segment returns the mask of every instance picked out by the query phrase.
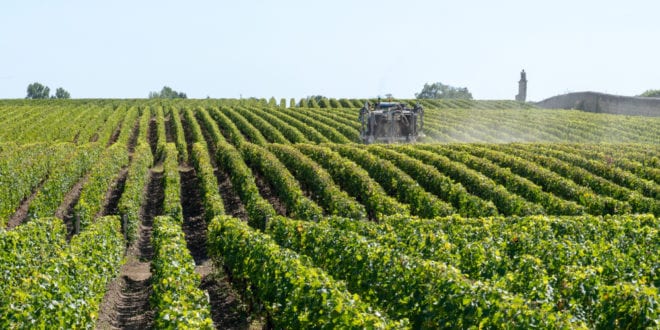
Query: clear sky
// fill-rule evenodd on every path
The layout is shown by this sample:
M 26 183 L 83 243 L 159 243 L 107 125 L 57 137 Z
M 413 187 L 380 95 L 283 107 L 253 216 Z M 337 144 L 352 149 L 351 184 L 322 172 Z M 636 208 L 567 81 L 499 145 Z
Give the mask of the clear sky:
M 169 1 L 115 0 L 111 1 L 1 0 L 0 5 L 0 98 L 24 98 L 28 84 L 37 81 L 52 88 L 63 87 L 75 98 L 141 98 L 167 85 L 193 98 L 218 97 L 304 97 L 310 95 L 357 98 L 374 97 L 388 93 L 400 98 L 413 98 L 426 82 L 439 82 L 469 89 L 477 99 L 514 99 L 520 70 L 524 68 L 529 75 L 528 99 L 539 100 L 564 92 L 591 90 L 623 95 L 636 95 L 647 89 L 660 89 L 660 2 L 631 0 L 477 1 L 387 0 L 281 1 Z

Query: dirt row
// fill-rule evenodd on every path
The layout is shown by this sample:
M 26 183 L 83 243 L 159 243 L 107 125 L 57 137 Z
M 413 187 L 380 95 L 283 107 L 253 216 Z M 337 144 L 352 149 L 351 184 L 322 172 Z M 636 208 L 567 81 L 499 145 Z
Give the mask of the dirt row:
M 140 215 L 141 223 L 139 227 L 137 240 L 131 245 L 127 247 L 124 263 L 117 278 L 110 282 L 99 309 L 97 328 L 102 329 L 147 329 L 152 328 L 155 314 L 148 301 L 152 291 L 152 276 L 150 268 L 154 253 L 151 241 L 153 219 L 162 213 L 162 206 L 164 198 L 162 164 L 157 164 L 150 169 L 149 180 L 144 192 L 146 199 L 145 205 L 141 206 Z M 118 214 L 117 206 L 124 189 L 127 170 L 123 169 L 119 179 L 107 197 L 103 215 Z M 138 126 L 136 125 L 133 129 L 128 148 L 132 162 L 132 153 L 137 142 Z M 151 147 L 155 149 L 155 140 L 150 138 Z M 153 119 L 150 123 L 150 129 L 156 125 Z

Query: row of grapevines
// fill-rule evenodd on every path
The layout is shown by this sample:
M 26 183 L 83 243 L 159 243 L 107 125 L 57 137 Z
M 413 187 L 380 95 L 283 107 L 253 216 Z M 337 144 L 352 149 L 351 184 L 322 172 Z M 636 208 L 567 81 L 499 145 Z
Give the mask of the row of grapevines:
M 199 188 L 202 195 L 202 201 L 204 205 L 205 215 L 206 219 L 210 221 L 215 216 L 224 214 L 224 204 L 219 192 L 219 188 L 209 153 L 209 149 L 202 131 L 193 111 L 186 109 L 184 114 L 192 136 L 193 143 L 191 151 L 190 158 L 199 180 Z M 215 134 L 220 135 L 216 125 L 209 130 L 216 132 L 211 134 L 214 146 L 218 137 L 213 137 Z M 204 111 L 204 112 L 203 120 L 213 121 Z M 209 123 L 204 125 L 214 126 L 214 124 Z M 199 108 L 198 112 L 203 111 Z
M 233 188 L 237 193 L 245 206 L 247 212 L 250 225 L 256 228 L 264 229 L 267 218 L 274 216 L 276 212 L 272 205 L 260 195 L 255 179 L 250 169 L 246 164 L 241 155 L 241 152 L 227 142 L 223 140 L 217 144 L 216 158 L 219 169 L 227 173 L 231 181 Z
M 434 195 L 429 193 L 419 186 L 416 181 L 403 171 L 398 168 L 388 160 L 379 158 L 365 150 L 348 145 L 343 145 L 335 144 L 330 147 L 342 156 L 355 162 L 368 171 L 370 176 L 375 180 L 392 196 L 396 196 L 399 201 L 409 205 L 412 214 L 428 218 L 432 218 L 438 216 L 453 214 L 454 210 L 451 205 L 443 201 Z
M 615 214 L 628 213 L 631 209 L 628 203 L 619 201 L 610 197 L 598 195 L 592 190 L 586 187 L 578 185 L 574 181 L 567 179 L 556 173 L 537 165 L 533 162 L 519 157 L 483 147 L 477 146 L 454 145 L 455 148 L 467 151 L 474 155 L 488 159 L 502 166 L 510 168 L 514 173 L 526 177 L 544 188 L 545 190 L 575 201 L 588 208 L 588 212 L 595 215 L 604 214 Z
M 136 240 L 138 236 L 138 230 L 140 222 L 140 211 L 148 196 L 144 192 L 145 188 L 148 183 L 150 175 L 149 167 L 153 164 L 153 157 L 149 145 L 145 143 L 138 143 L 131 163 L 128 169 L 124 190 L 118 203 L 118 211 L 126 220 L 127 225 L 124 229 L 129 245 Z
M 80 106 L 73 108 L 69 108 L 66 115 L 60 115 L 54 118 L 46 119 L 42 122 L 41 126 L 32 126 L 35 127 L 41 127 L 44 129 L 39 131 L 39 138 L 43 141 L 60 141 L 73 142 L 77 137 L 80 131 L 81 127 L 80 123 L 88 123 L 95 114 L 95 111 L 90 111 L 85 107 Z M 31 135 L 29 129 L 24 132 L 25 136 Z M 34 121 L 31 125 L 37 125 Z
M 80 228 L 82 230 L 90 225 L 94 219 L 100 214 L 103 209 L 106 195 L 109 190 L 118 177 L 122 168 L 128 165 L 129 161 L 128 153 L 125 145 L 115 144 L 104 151 L 99 160 L 91 169 L 87 180 L 82 188 L 78 202 L 74 208 L 74 214 L 79 222 Z
M 395 199 L 389 196 L 380 185 L 369 176 L 368 172 L 353 162 L 342 157 L 338 153 L 333 151 L 326 147 L 304 144 L 297 144 L 296 148 L 319 164 L 332 175 L 335 182 L 339 184 L 342 189 L 364 205 L 370 218 L 379 218 L 383 215 L 399 214 L 401 213 L 408 214 L 409 210 L 408 206 L 400 203 Z
M 304 135 L 306 139 L 311 142 L 318 143 L 324 143 L 331 142 L 329 139 L 313 127 L 287 113 L 283 112 L 278 110 L 273 110 L 269 112 L 276 116 L 296 129 Z
M 487 159 L 474 156 L 464 151 L 453 150 L 445 148 L 441 146 L 434 146 L 432 150 L 441 154 L 453 160 L 464 164 L 484 174 L 505 187 L 510 191 L 526 198 L 528 200 L 542 205 L 547 213 L 558 215 L 573 215 L 584 214 L 586 211 L 585 207 L 572 201 L 567 201 L 545 191 L 540 187 L 526 178 L 513 174 L 510 169 L 501 167 Z
M 166 132 L 164 112 L 162 107 L 158 106 L 155 111 L 156 133 L 156 141 L 151 141 L 151 143 L 156 145 L 156 149 L 154 155 L 154 159 L 155 161 L 164 159 L 164 154 L 167 143 L 167 136 Z
M 164 150 L 163 173 L 163 185 L 164 191 L 163 214 L 169 216 L 181 223 L 183 220 L 183 210 L 181 204 L 180 192 L 181 188 L 180 177 L 178 167 L 178 157 L 177 148 L 174 143 L 167 143 Z
M 349 128 L 354 132 L 345 134 L 348 137 L 355 135 L 356 139 L 361 125 L 360 122 L 352 118 L 347 118 L 340 113 L 334 110 L 332 111 L 316 109 L 307 109 L 303 111 L 311 112 L 317 115 L 320 115 L 320 118 L 325 118 L 327 124 L 332 125 L 334 124 L 333 121 L 340 123 Z
M 5 140 L 27 143 L 37 141 L 49 141 L 48 138 L 53 138 L 57 135 L 56 129 L 59 133 L 59 123 L 69 111 L 64 107 L 56 107 L 47 111 L 40 111 L 33 116 L 20 119 L 10 123 L 3 131 Z M 68 136 L 64 141 L 71 141 L 72 136 Z M 42 134 L 47 136 L 45 140 L 39 138 Z M 66 131 L 70 133 L 71 129 Z
M 43 115 L 43 109 L 36 107 L 28 107 L 26 110 L 23 106 L 20 110 L 14 110 L 11 115 L 7 115 L 2 124 L 5 128 L 0 134 L 0 140 L 6 142 L 13 141 L 18 143 L 22 141 L 16 139 L 17 137 L 17 132 L 19 132 L 19 128 L 24 129 L 27 125 L 29 123 L 35 120 L 35 117 Z M 6 124 L 11 123 L 11 126 Z
M 379 146 L 370 146 L 368 150 L 375 155 L 392 162 L 399 168 L 415 179 L 420 186 L 439 197 L 451 203 L 459 214 L 467 216 L 488 216 L 497 214 L 497 209 L 491 201 L 487 202 L 475 196 L 468 193 L 460 183 L 456 183 L 435 168 L 409 156 L 398 152 L 392 149 Z
M 11 303 L 3 308 L 0 318 L 0 328 L 11 329 L 28 327 L 41 329 L 48 328 L 92 328 L 98 316 L 99 305 L 104 295 L 108 283 L 118 274 L 125 249 L 119 218 L 115 216 L 108 216 L 99 219 L 79 235 L 74 236 L 69 245 L 59 250 L 55 250 L 56 257 L 31 269 L 29 275 L 25 276 L 7 298 Z
M 138 135 L 136 140 L 138 144 L 142 143 L 147 144 L 149 143 L 148 139 L 148 135 L 150 126 L 151 114 L 150 107 L 142 107 L 142 113 L 140 117 L 139 122 Z
M 76 138 L 76 144 L 82 144 L 90 142 L 92 139 L 99 131 L 113 111 L 113 109 L 109 107 L 101 107 L 89 105 L 89 111 L 97 114 L 94 118 L 88 121 L 85 125 L 79 132 Z
M 129 140 L 133 137 L 133 132 L 134 134 L 135 127 L 138 123 L 139 111 L 137 107 L 130 107 L 125 116 L 121 125 L 121 130 L 117 138 L 116 143 L 126 146 L 129 144 Z
M 214 146 L 220 143 L 226 143 L 224 138 L 221 133 L 217 123 L 213 119 L 205 109 L 201 108 L 196 111 L 196 116 L 199 122 L 202 125 L 210 140 L 211 145 Z
M 450 262 L 478 279 L 484 279 L 495 287 L 522 294 L 528 299 L 538 302 L 551 302 L 557 311 L 567 311 L 591 325 L 627 315 L 640 320 L 658 319 L 658 310 L 653 301 L 658 301 L 658 293 L 655 287 L 659 284 L 658 267 L 660 260 L 655 252 L 659 247 L 657 221 L 653 216 L 625 216 L 601 218 L 589 216 L 552 218 L 534 216 L 523 218 L 502 218 L 462 219 L 458 217 L 430 220 L 420 220 L 407 217 L 390 217 L 384 220 L 387 225 L 380 225 L 332 220 L 333 225 L 356 231 L 402 249 L 408 253 L 430 259 Z M 638 295 L 646 297 L 643 301 L 619 306 L 619 310 L 610 310 L 607 296 L 604 292 L 625 283 L 629 287 L 634 287 Z M 651 301 L 651 306 L 642 306 Z
M 292 146 L 277 144 L 269 144 L 268 148 L 289 170 L 293 174 L 300 184 L 305 190 L 310 192 L 312 198 L 322 207 L 327 214 L 336 215 L 357 219 L 362 219 L 366 217 L 366 208 L 345 192 L 338 188 L 329 173 L 316 163 Z
M 523 328 L 538 327 L 547 328 L 569 326 L 571 315 L 551 312 L 551 306 L 531 307 L 522 299 L 478 282 L 473 282 L 451 266 L 408 256 L 352 232 L 339 230 L 322 223 L 303 222 L 277 217 L 269 221 L 267 232 L 278 244 L 310 257 L 316 265 L 338 278 L 346 281 L 349 290 L 361 294 L 368 301 L 380 306 L 391 316 L 398 319 L 408 318 L 414 328 L 466 328 L 474 326 L 489 328 Z
M 346 108 L 351 108 L 355 107 L 352 101 L 349 100 L 344 98 L 340 98 L 338 101 L 341 106 L 341 107 Z M 361 106 L 357 106 L 358 108 Z
M 318 119 L 320 117 L 310 112 L 305 112 L 288 109 L 277 109 L 278 112 L 287 114 L 287 115 L 300 121 L 309 127 L 314 129 L 332 142 L 339 143 L 350 143 L 352 140 L 338 131 L 339 126 L 335 121 L 334 125 L 329 125 Z M 357 132 L 351 129 L 348 129 L 347 134 L 352 134 L 349 136 L 355 136 Z
M 276 328 L 369 328 L 373 329 L 404 328 L 407 323 L 390 321 L 361 300 L 358 296 L 348 292 L 345 285 L 334 280 L 321 269 L 314 268 L 306 261 L 290 250 L 282 248 L 266 235 L 252 229 L 237 219 L 225 216 L 215 217 L 209 226 L 209 253 L 217 260 L 228 268 L 236 284 L 242 286 L 244 291 L 254 295 L 255 305 L 260 304 L 265 310 Z
M 29 222 L 10 231 L 0 229 L 0 315 L 7 315 L 12 307 L 8 298 L 34 269 L 56 257 L 58 252 L 66 245 L 66 227 L 60 219 L 54 218 L 40 218 Z
M 286 139 L 292 143 L 305 143 L 309 142 L 303 133 L 299 130 L 290 124 L 286 121 L 274 115 L 272 111 L 266 111 L 257 107 L 252 107 L 248 109 L 258 116 L 266 120 L 286 137 Z
M 218 215 L 224 214 L 224 203 L 219 193 L 219 189 L 217 181 L 206 145 L 198 142 L 193 144 L 191 157 L 190 157 L 198 177 L 199 177 L 199 186 L 203 201 L 206 219 L 209 220 Z
M 35 189 L 46 179 L 50 171 L 54 170 L 59 163 L 72 153 L 75 147 L 72 143 L 61 143 L 50 145 L 39 143 L 24 146 L 14 150 L 9 154 L 4 155 L 0 161 L 0 228 L 4 228 L 9 218 L 13 215 L 20 205 L 21 201 L 30 196 Z
M 68 159 L 63 161 L 55 168 L 50 173 L 33 199 L 28 207 L 28 217 L 33 219 L 38 218 L 55 216 L 65 196 L 73 187 L 97 162 L 103 149 L 97 143 L 91 143 L 77 147 L 74 154 L 69 155 Z
M 262 175 L 278 195 L 286 208 L 288 217 L 311 220 L 319 218 L 323 215 L 323 210 L 315 203 L 305 196 L 298 182 L 284 165 L 271 153 L 267 149 L 251 143 L 247 143 L 241 146 L 240 150 L 245 161 L 252 169 Z
M 238 147 L 247 141 L 235 123 L 229 118 L 221 111 L 216 108 L 209 109 L 209 113 L 213 118 L 216 121 L 217 125 L 227 138 L 232 144 Z
M 249 110 L 242 107 L 237 107 L 232 110 L 237 112 L 252 124 L 255 128 L 259 130 L 262 134 L 269 142 L 280 143 L 289 143 L 289 142 L 280 130 L 273 126 L 270 122 L 258 115 Z
M 178 108 L 172 107 L 170 110 L 170 123 L 171 131 L 174 136 L 174 142 L 176 146 L 178 157 L 179 162 L 183 163 L 188 161 L 187 145 L 186 143 L 183 126 L 180 117 Z
M 469 168 L 464 164 L 452 161 L 446 157 L 417 147 L 406 146 L 396 147 L 396 150 L 402 152 L 427 164 L 435 167 L 440 171 L 465 186 L 468 192 L 480 197 L 485 200 L 491 200 L 497 207 L 499 213 L 506 215 L 511 215 L 515 214 L 519 215 L 538 214 L 544 213 L 543 207 L 530 202 L 517 195 L 510 192 L 504 187 L 496 183 L 491 179 L 484 175 L 476 171 Z
M 108 118 L 101 129 L 99 130 L 98 135 L 96 139 L 93 138 L 93 141 L 105 146 L 109 144 L 113 136 L 116 132 L 121 126 L 123 120 L 127 113 L 126 107 L 122 106 L 114 110 L 112 114 Z
M 570 163 L 575 166 L 578 166 L 615 183 L 628 188 L 639 192 L 648 197 L 660 199 L 660 186 L 652 181 L 641 178 L 634 174 L 626 170 L 616 167 L 608 165 L 606 162 L 593 159 L 582 153 L 573 153 L 569 146 L 561 144 L 555 144 L 546 146 L 536 145 L 529 146 L 536 149 L 542 148 L 547 154 Z
M 158 216 L 154 220 L 152 243 L 154 247 L 154 257 L 151 264 L 153 287 L 151 302 L 156 312 L 155 319 L 155 327 L 163 329 L 187 328 L 196 329 L 213 329 L 208 298 L 203 291 L 199 289 L 200 277 L 195 271 L 195 263 L 187 248 L 184 234 L 181 228 L 180 221 L 168 216 Z
M 0 155 L 2 155 L 3 156 L 8 154 L 17 149 L 18 149 L 19 146 L 14 142 L 0 142 Z
M 359 140 L 359 131 L 356 127 L 352 127 L 353 123 L 357 126 L 359 122 L 354 122 L 350 125 L 343 123 L 341 119 L 339 120 L 332 118 L 333 114 L 331 110 L 297 109 L 299 110 L 284 109 L 283 111 L 294 114 L 298 118 L 304 118 L 310 122 L 315 121 L 317 126 L 316 129 L 323 134 L 330 134 L 328 136 L 333 142 L 342 143 L 355 142 Z
M 268 142 L 259 129 L 255 128 L 250 121 L 249 121 L 239 113 L 233 109 L 222 107 L 221 109 L 224 115 L 226 115 L 240 130 L 249 140 L 251 142 L 260 145 L 264 145 Z M 236 144 L 237 148 L 240 144 Z
M 622 152 L 602 145 L 564 145 L 564 148 L 573 153 L 577 153 L 584 156 L 604 163 L 609 167 L 615 167 L 632 173 L 641 178 L 655 182 L 655 184 L 660 184 L 660 166 L 658 166 L 658 162 L 646 161 L 640 161 L 632 159 Z
M 192 143 L 202 143 L 206 148 L 206 141 L 199 124 L 195 118 L 194 111 L 189 108 L 185 108 L 183 114 L 186 124 L 186 128 L 190 131 Z
M 644 196 L 640 193 L 618 185 L 613 183 L 582 168 L 554 157 L 546 156 L 546 149 L 537 149 L 533 152 L 531 152 L 510 146 L 501 146 L 494 149 L 513 154 L 535 162 L 536 163 L 547 168 L 580 185 L 590 188 L 596 193 L 603 196 L 608 196 L 630 204 L 631 211 L 635 213 L 649 213 L 660 214 L 660 201 Z

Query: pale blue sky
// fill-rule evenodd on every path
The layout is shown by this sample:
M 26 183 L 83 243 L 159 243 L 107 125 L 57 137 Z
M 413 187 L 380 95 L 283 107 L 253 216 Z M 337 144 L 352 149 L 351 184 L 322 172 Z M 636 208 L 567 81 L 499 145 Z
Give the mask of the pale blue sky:
M 166 84 L 193 97 L 301 97 L 318 94 L 334 97 L 373 97 L 390 93 L 399 98 L 412 98 L 426 82 L 440 81 L 446 84 L 467 87 L 477 99 L 512 99 L 516 93 L 520 69 L 527 69 L 529 82 L 528 99 L 539 100 L 564 92 L 590 90 L 626 95 L 638 94 L 649 88 L 660 89 L 660 1 L 592 1 L 566 0 L 544 1 L 434 1 L 426 0 L 390 1 L 293 1 L 139 1 L 135 0 L 93 1 L 2 0 L 0 4 L 0 98 L 24 98 L 28 83 L 38 81 L 54 89 L 62 85 L 75 98 L 142 98 Z

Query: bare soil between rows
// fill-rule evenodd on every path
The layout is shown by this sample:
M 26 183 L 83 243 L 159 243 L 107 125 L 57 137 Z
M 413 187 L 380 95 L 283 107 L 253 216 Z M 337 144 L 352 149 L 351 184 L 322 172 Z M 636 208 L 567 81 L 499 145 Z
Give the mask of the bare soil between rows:
M 154 254 L 151 241 L 153 218 L 158 215 L 162 214 L 162 206 L 164 195 L 162 181 L 163 175 L 162 171 L 156 171 L 152 169 L 150 173 L 150 179 L 145 192 L 147 199 L 141 211 L 142 222 L 139 228 L 139 235 L 137 241 L 128 248 L 126 254 L 126 262 L 121 268 L 119 276 L 109 284 L 101 305 L 97 325 L 98 329 L 149 329 L 153 327 L 154 316 L 155 312 L 150 306 L 149 299 L 152 291 L 150 265 Z

